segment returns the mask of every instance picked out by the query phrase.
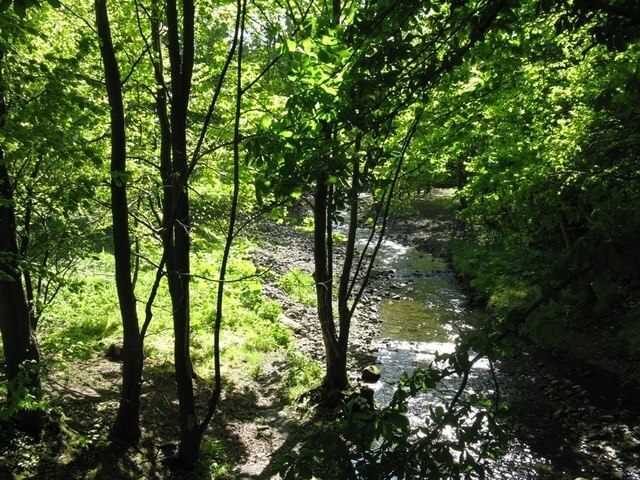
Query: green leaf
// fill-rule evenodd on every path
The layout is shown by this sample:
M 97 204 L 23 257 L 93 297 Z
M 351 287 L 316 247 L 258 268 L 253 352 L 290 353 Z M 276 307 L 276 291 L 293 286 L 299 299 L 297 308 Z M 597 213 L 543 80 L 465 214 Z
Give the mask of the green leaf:
M 26 15 L 26 10 L 28 6 L 29 6 L 27 1 L 25 0 L 14 0 L 14 10 L 18 16 L 23 17 Z
M 434 411 L 434 418 L 435 416 L 436 420 L 441 420 L 444 416 L 444 412 L 445 414 L 444 408 L 441 406 L 437 406 Z
M 327 35 L 323 35 L 321 39 L 321 44 L 329 46 L 334 45 L 337 43 L 335 38 Z
M 261 127 L 266 130 L 267 129 L 272 125 L 273 121 L 274 120 L 270 117 L 263 117 L 260 123 Z
M 336 88 L 322 84 L 321 87 L 325 92 L 331 95 L 337 95 L 338 92 Z
M 302 42 L 302 47 L 303 51 L 307 54 L 309 54 L 313 53 L 313 45 L 314 47 L 313 41 L 309 38 L 305 38 Z

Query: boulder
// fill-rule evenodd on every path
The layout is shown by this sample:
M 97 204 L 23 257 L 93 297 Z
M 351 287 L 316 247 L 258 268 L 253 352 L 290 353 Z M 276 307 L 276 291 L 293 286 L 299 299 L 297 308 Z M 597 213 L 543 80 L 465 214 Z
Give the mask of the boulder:
M 363 383 L 376 383 L 381 377 L 381 373 L 378 367 L 374 365 L 369 365 L 362 370 L 361 374 L 361 378 Z
M 278 318 L 281 324 L 290 328 L 295 333 L 299 333 L 303 330 L 303 326 L 299 323 L 283 314 L 281 314 Z

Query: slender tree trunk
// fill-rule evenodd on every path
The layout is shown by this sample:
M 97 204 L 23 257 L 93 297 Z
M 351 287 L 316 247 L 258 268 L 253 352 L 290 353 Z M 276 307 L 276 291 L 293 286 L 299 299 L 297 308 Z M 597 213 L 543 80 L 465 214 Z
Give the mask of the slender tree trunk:
M 195 13 L 193 0 L 182 0 L 182 28 L 179 27 L 179 14 L 176 0 L 168 0 L 166 8 L 168 43 L 171 77 L 171 110 L 170 114 L 172 167 L 171 171 L 173 211 L 172 220 L 170 227 L 172 240 L 167 257 L 169 290 L 172 302 L 175 343 L 174 348 L 174 356 L 179 408 L 180 439 L 178 457 L 180 464 L 187 469 L 194 468 L 202 438 L 196 414 L 190 353 L 190 303 L 189 294 L 190 272 L 190 218 L 188 188 L 187 117 L 192 81 L 192 75 L 194 59 L 194 19 Z
M 358 137 L 355 147 L 356 151 L 354 157 L 352 169 L 351 187 L 348 194 L 349 208 L 349 216 L 348 231 L 345 249 L 345 253 L 338 294 L 339 330 L 339 344 L 340 350 L 344 352 L 346 357 L 351 323 L 353 314 L 349 304 L 350 288 L 350 284 L 352 280 L 352 271 L 355 255 L 355 247 L 357 238 L 358 214 L 358 196 L 360 180 L 360 164 L 358 158 L 360 147 L 360 137 Z
M 242 72 L 244 32 L 246 11 L 246 0 L 239 1 L 237 3 L 236 31 L 231 51 L 235 50 L 237 43 L 238 47 L 236 90 L 236 103 L 235 107 L 233 157 L 233 189 L 231 207 L 229 215 L 229 222 L 220 269 L 216 305 L 216 313 L 214 325 L 214 353 L 215 383 L 209 410 L 203 424 L 205 429 L 214 409 L 219 401 L 222 389 L 221 380 L 220 347 L 220 335 L 222 323 L 224 300 L 224 290 L 229 258 L 236 233 L 235 227 L 236 223 L 241 183 L 240 178 L 240 124 L 242 109 L 243 90 L 242 85 L 243 79 Z M 238 41 L 238 31 L 240 32 Z
M 457 182 L 457 189 L 459 193 L 468 183 L 467 174 L 464 161 L 462 158 L 456 164 L 455 168 L 456 172 Z M 464 195 L 460 195 L 460 204 L 462 209 L 467 208 L 468 204 L 466 197 Z
M 314 276 L 316 286 L 318 318 L 320 322 L 326 357 L 326 368 L 323 386 L 327 392 L 331 392 L 344 389 L 348 384 L 348 379 L 346 371 L 346 351 L 342 351 L 339 344 L 335 326 L 332 301 L 333 297 L 333 280 L 330 273 L 329 263 L 333 260 L 329 257 L 328 238 L 329 206 L 329 191 L 326 174 L 319 174 L 316 180 L 314 199 L 314 265 L 315 269 Z
M 28 258 L 31 238 L 31 232 L 33 208 L 34 201 L 33 194 L 33 185 L 36 181 L 38 177 L 43 160 L 40 154 L 30 175 L 29 182 L 26 188 L 26 204 L 24 213 L 23 226 L 20 248 L 20 254 L 22 258 Z M 24 269 L 23 275 L 24 279 L 25 291 L 29 308 L 30 321 L 32 330 L 36 332 L 40 314 L 38 300 L 34 291 L 31 273 L 29 269 Z
M 96 22 L 104 68 L 107 93 L 110 107 L 111 135 L 111 191 L 116 284 L 123 326 L 123 379 L 121 397 L 117 417 L 112 429 L 112 436 L 129 441 L 137 441 L 140 436 L 139 416 L 142 366 L 143 356 L 136 308 L 136 304 L 131 275 L 131 244 L 129 230 L 129 216 L 127 199 L 126 156 L 126 132 L 121 80 L 112 40 L 106 0 L 95 0 Z
M 20 395 L 27 393 L 39 398 L 41 393 L 38 369 L 39 354 L 35 337 L 31 327 L 29 308 L 19 270 L 20 254 L 17 243 L 16 222 L 13 193 L 4 151 L 0 145 L 0 329 L 5 357 L 7 378 L 9 379 L 7 400 L 9 404 L 21 401 Z M 7 112 L 3 74 L 4 52 L 0 51 L 0 131 L 4 128 Z M 39 425 L 32 422 L 34 418 L 25 418 L 25 427 L 39 429 Z M 24 389 L 17 388 L 18 379 L 21 375 L 21 369 L 24 376 L 20 380 Z
M 174 204 L 172 184 L 171 131 L 168 109 L 167 94 L 164 78 L 164 64 L 162 52 L 161 25 L 162 9 L 157 0 L 153 0 L 152 5 L 152 15 L 151 19 L 153 62 L 156 85 L 156 93 L 155 98 L 157 115 L 160 127 L 160 173 L 163 189 L 162 237 L 165 255 L 169 254 L 172 236 L 170 230 L 172 221 Z
M 339 333 L 336 328 L 333 306 L 334 291 L 333 286 L 333 255 L 331 214 L 333 206 L 333 186 L 328 186 L 328 174 L 324 172 L 319 174 L 316 179 L 314 198 L 314 260 L 318 315 L 321 326 L 326 357 L 326 368 L 323 386 L 330 398 L 337 391 L 345 389 L 349 384 L 347 373 L 347 356 L 348 334 L 341 336 L 343 329 L 340 304 L 338 309 Z M 341 4 L 340 0 L 333 0 L 331 6 L 331 22 L 333 26 L 337 26 L 340 20 Z M 326 123 L 324 127 L 326 140 L 330 141 L 334 133 L 334 125 Z

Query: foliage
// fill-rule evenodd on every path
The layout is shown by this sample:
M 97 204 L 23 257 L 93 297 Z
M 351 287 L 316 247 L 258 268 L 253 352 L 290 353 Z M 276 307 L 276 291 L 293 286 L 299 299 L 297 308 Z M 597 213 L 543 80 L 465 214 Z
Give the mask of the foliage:
M 277 283 L 294 301 L 302 303 L 306 305 L 314 305 L 316 301 L 315 284 L 313 277 L 309 274 L 296 269 L 292 269 L 280 278 Z
M 443 133 L 458 125 L 456 139 L 439 151 L 440 162 L 447 165 L 458 184 L 463 218 L 472 225 L 474 241 L 453 249 L 455 267 L 477 296 L 501 316 L 512 310 L 525 310 L 540 298 L 545 305 L 532 313 L 524 331 L 547 345 L 561 345 L 568 329 L 589 323 L 596 323 L 616 310 L 623 325 L 640 287 L 637 274 L 640 258 L 631 246 L 640 231 L 637 210 L 640 194 L 636 183 L 639 147 L 637 132 L 638 112 L 638 42 L 621 30 L 622 44 L 615 33 L 602 37 L 615 12 L 634 11 L 621 4 L 610 12 L 603 2 L 593 8 L 576 4 L 574 11 L 560 9 L 544 16 L 530 5 L 522 9 L 516 37 L 500 45 L 497 55 L 488 56 L 479 48 L 474 62 L 460 72 L 462 83 L 486 86 L 473 89 L 468 103 L 442 125 Z M 523 55 L 525 47 L 536 55 Z M 500 57 L 510 51 L 510 60 Z
M 266 298 L 243 233 L 262 214 L 276 220 L 294 203 L 328 202 L 315 215 L 328 221 L 323 233 L 316 219 L 305 219 L 304 231 L 322 234 L 330 255 L 347 251 L 352 238 L 335 233 L 336 224 L 352 224 L 384 231 L 385 202 L 394 191 L 400 204 L 434 185 L 456 185 L 462 216 L 474 238 L 453 247 L 455 270 L 497 318 L 490 330 L 535 304 L 521 330 L 546 345 L 563 346 L 573 330 L 610 330 L 624 353 L 635 359 L 640 351 L 638 316 L 640 256 L 640 129 L 639 10 L 635 0 L 570 1 L 517 0 L 333 2 L 247 2 L 242 58 L 233 44 L 236 14 L 243 2 L 195 1 L 193 76 L 184 110 L 184 146 L 173 151 L 187 158 L 189 179 L 163 176 L 162 163 L 167 147 L 163 123 L 172 121 L 177 80 L 171 77 L 166 22 L 155 32 L 152 19 L 170 3 L 161 1 L 109 2 L 127 124 L 127 171 L 110 172 L 105 166 L 109 148 L 109 107 L 105 95 L 91 1 L 63 5 L 57 0 L 1 0 L 0 5 L 1 120 L 0 163 L 8 171 L 19 253 L 0 252 L 0 262 L 21 278 L 43 353 L 56 370 L 75 359 L 90 364 L 123 335 L 114 279 L 108 185 L 112 179 L 129 191 L 131 249 L 135 254 L 130 264 L 139 318 L 149 315 L 147 362 L 153 366 L 168 364 L 174 349 L 171 296 L 163 277 L 177 273 L 169 267 L 156 276 L 163 252 L 169 191 L 182 194 L 192 209 L 177 231 L 187 233 L 190 301 L 186 327 L 194 368 L 206 387 L 211 380 L 214 323 L 221 318 L 223 362 L 259 380 L 270 357 L 283 358 L 282 386 L 295 398 L 318 384 L 322 371 L 316 360 L 296 351 L 293 333 L 279 321 L 282 307 Z M 435 405 L 418 435 L 406 422 L 406 406 L 411 396 L 434 387 L 445 371 L 464 376 L 463 358 L 448 357 L 443 368 L 416 372 L 404 378 L 393 404 L 377 413 L 366 407 L 358 393 L 345 403 L 341 425 L 325 422 L 320 429 L 329 443 L 290 461 L 289 465 L 317 461 L 323 451 L 347 469 L 359 462 L 350 475 L 447 476 L 482 475 L 473 443 L 488 436 L 499 441 L 496 410 L 483 397 L 461 397 L 453 409 Z M 347 353 L 350 307 L 367 277 L 356 260 L 335 283 L 332 264 L 322 282 L 295 268 L 276 282 L 293 300 L 312 306 L 318 301 L 315 288 L 331 285 L 327 309 L 337 306 L 341 348 Z M 223 446 L 208 438 L 202 446 L 205 475 L 229 475 Z M 1 410 L 3 419 L 20 410 L 47 409 L 48 403 L 26 392 Z M 104 423 L 89 422 L 96 427 L 71 442 L 80 450 L 104 445 Z M 233 241 L 225 283 L 218 283 L 225 239 Z M 14 447 L 27 470 L 29 449 L 17 435 Z M 237 205 L 238 227 L 229 229 L 227 214 Z M 224 311 L 212 301 L 223 290 Z M 366 195 L 377 208 L 357 203 Z M 456 434 L 455 440 L 441 434 L 447 428 Z M 187 18 L 181 1 L 177 16 Z M 23 391 L 25 375 L 14 389 Z M 0 268 L 1 282 L 10 277 Z
M 196 471 L 201 479 L 219 480 L 227 478 L 232 478 L 230 468 L 227 462 L 228 455 L 222 442 L 214 439 L 210 439 L 204 441 L 201 447 L 201 455 L 196 467 Z
M 309 357 L 308 355 L 302 354 L 293 349 L 289 349 L 286 353 L 287 368 L 286 373 L 283 379 L 283 385 L 289 392 L 289 397 L 293 400 L 298 400 L 306 393 L 317 387 L 320 383 L 322 376 L 322 367 L 316 360 Z
M 448 479 L 453 478 L 485 478 L 490 472 L 490 462 L 501 453 L 507 440 L 499 420 L 505 416 L 506 408 L 498 400 L 482 393 L 466 392 L 470 371 L 482 355 L 469 358 L 469 344 L 461 343 L 454 353 L 441 355 L 430 365 L 403 376 L 389 405 L 379 410 L 374 409 L 364 392 L 357 389 L 345 393 L 340 417 L 337 421 L 316 423 L 308 441 L 304 442 L 299 453 L 282 455 L 278 460 L 276 471 L 286 478 L 312 478 L 321 464 L 341 477 L 357 479 L 420 478 Z M 430 406 L 422 424 L 414 427 L 410 421 L 409 405 L 411 400 L 437 388 L 440 383 L 458 377 L 455 395 L 448 404 Z
M 364 479 L 387 478 L 431 478 L 438 479 L 461 478 L 485 478 L 488 472 L 487 459 L 494 458 L 504 448 L 505 435 L 498 421 L 500 412 L 491 399 L 481 394 L 472 393 L 448 405 L 431 406 L 424 424 L 417 428 L 411 428 L 407 413 L 409 399 L 435 388 L 438 382 L 454 372 L 443 373 L 439 368 L 432 366 L 425 370 L 421 369 L 403 377 L 391 403 L 375 416 L 373 422 L 375 429 L 374 440 L 380 440 L 379 444 L 373 443 L 370 448 L 360 449 L 355 465 L 358 477 Z M 460 358 L 448 358 L 448 362 L 458 362 Z M 472 368 L 468 365 L 461 368 Z M 459 371 L 457 375 L 465 375 Z
M 83 62 L 91 62 L 87 35 L 81 31 L 77 35 L 78 49 L 73 49 L 62 39 L 78 25 L 73 19 L 63 18 L 56 11 L 49 13 L 52 21 L 39 20 L 21 21 L 38 31 L 11 45 L 4 60 L 8 68 L 4 80 L 11 102 L 6 124 L 0 134 L 9 160 L 9 172 L 14 188 L 19 246 L 22 257 L 29 301 L 35 307 L 36 317 L 55 298 L 79 259 L 87 253 L 92 243 L 101 241 L 99 230 L 106 225 L 97 220 L 105 214 L 94 201 L 99 189 L 98 169 L 102 166 L 102 150 L 94 139 L 103 133 L 93 129 L 101 109 L 91 88 L 82 77 Z M 62 180 L 66 186 L 60 189 Z
M 0 3 L 0 13 L 4 12 L 12 6 L 15 11 L 19 16 L 24 17 L 28 8 L 34 6 L 39 6 L 43 3 L 38 0 L 2 0 Z M 59 0 L 46 0 L 46 3 L 54 7 L 60 7 L 61 5 Z
M 511 310 L 525 307 L 539 295 L 539 290 L 533 281 L 544 274 L 547 260 L 542 252 L 520 249 L 514 249 L 510 250 L 495 243 L 489 243 L 485 245 L 472 244 L 461 242 L 454 242 L 451 249 L 454 269 L 464 283 L 471 287 L 477 303 L 486 303 L 491 311 L 503 316 Z
M 3 390 L 12 391 L 13 394 L 9 401 L 4 403 L 0 407 L 0 425 L 4 424 L 8 424 L 19 415 L 28 412 L 39 414 L 49 411 L 49 407 L 48 403 L 37 395 L 30 386 L 31 380 L 42 367 L 34 361 L 27 361 L 20 366 L 20 370 L 18 376 L 10 381 L 14 383 L 11 387 L 3 388 Z M 1 383 L 6 384 L 6 380 Z

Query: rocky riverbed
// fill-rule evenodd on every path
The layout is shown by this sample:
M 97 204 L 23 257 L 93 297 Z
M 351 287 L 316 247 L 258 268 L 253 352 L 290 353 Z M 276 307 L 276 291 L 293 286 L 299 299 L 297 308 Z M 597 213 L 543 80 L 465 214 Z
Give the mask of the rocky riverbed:
M 448 257 L 448 244 L 462 232 L 461 224 L 455 220 L 449 209 L 440 205 L 437 200 L 450 197 L 450 190 L 436 189 L 429 197 L 432 201 L 422 204 L 418 210 L 410 215 L 396 216 L 390 218 L 385 237 L 440 257 Z M 384 259 L 372 272 L 370 281 L 357 309 L 352 323 L 350 335 L 351 372 L 354 377 L 362 366 L 376 360 L 376 347 L 372 347 L 372 340 L 380 333 L 380 303 L 385 299 L 399 299 L 400 282 L 394 281 L 394 270 L 384 267 Z M 314 272 L 313 258 L 313 239 L 310 233 L 291 225 L 262 223 L 257 234 L 259 241 L 252 257 L 257 266 L 269 269 L 275 281 L 294 269 L 310 274 Z M 322 340 L 315 307 L 306 306 L 294 301 L 272 281 L 266 281 L 264 287 L 265 297 L 279 301 L 283 308 L 283 322 L 293 328 L 298 348 L 316 359 L 324 359 Z M 335 243 L 335 255 L 338 266 L 344 247 L 339 243 Z
M 518 443 L 518 451 L 512 451 L 506 467 L 495 466 L 501 478 L 590 479 L 640 479 L 640 430 L 640 398 L 635 390 L 622 385 L 606 370 L 545 351 L 517 338 L 511 338 L 515 353 L 499 365 L 501 387 L 513 414 L 508 428 Z M 382 257 L 354 317 L 350 338 L 351 342 L 350 374 L 355 380 L 363 366 L 385 358 L 385 343 L 379 341 L 381 332 L 380 308 L 385 302 L 402 300 L 404 295 L 412 290 L 411 282 L 422 274 L 418 266 L 407 281 L 397 278 L 395 270 L 387 268 Z M 419 203 L 414 214 L 394 217 L 390 220 L 387 237 L 403 245 L 446 259 L 449 242 L 463 233 L 463 228 L 454 218 L 446 204 L 447 191 L 436 191 L 428 201 Z M 309 274 L 313 273 L 312 236 L 295 228 L 282 229 L 282 225 L 262 225 L 260 235 L 265 240 L 253 255 L 257 265 L 270 268 L 276 280 L 294 268 Z M 278 300 L 283 306 L 283 322 L 293 329 L 298 348 L 317 360 L 325 357 L 315 309 L 295 302 L 273 282 L 266 282 L 265 293 L 269 298 Z M 339 243 L 336 247 L 336 258 L 340 258 L 341 248 Z
M 289 295 L 276 285 L 278 279 L 295 269 L 311 275 L 314 271 L 313 260 L 313 241 L 311 235 L 293 227 L 284 230 L 281 225 L 263 225 L 261 234 L 267 241 L 259 246 L 254 253 L 253 260 L 257 266 L 270 269 L 274 281 L 266 281 L 262 290 L 266 297 L 278 301 L 283 307 L 282 322 L 293 330 L 298 349 L 319 361 L 324 361 L 324 352 L 322 337 L 315 307 L 302 304 L 291 299 Z M 383 282 L 390 274 L 377 270 L 374 274 L 376 280 L 366 291 L 354 316 L 350 336 L 350 370 L 354 379 L 361 367 L 375 359 L 375 353 L 371 346 L 371 341 L 379 333 L 379 320 L 378 309 L 379 303 L 385 293 Z M 338 260 L 343 249 L 341 245 L 336 244 L 336 257 Z

